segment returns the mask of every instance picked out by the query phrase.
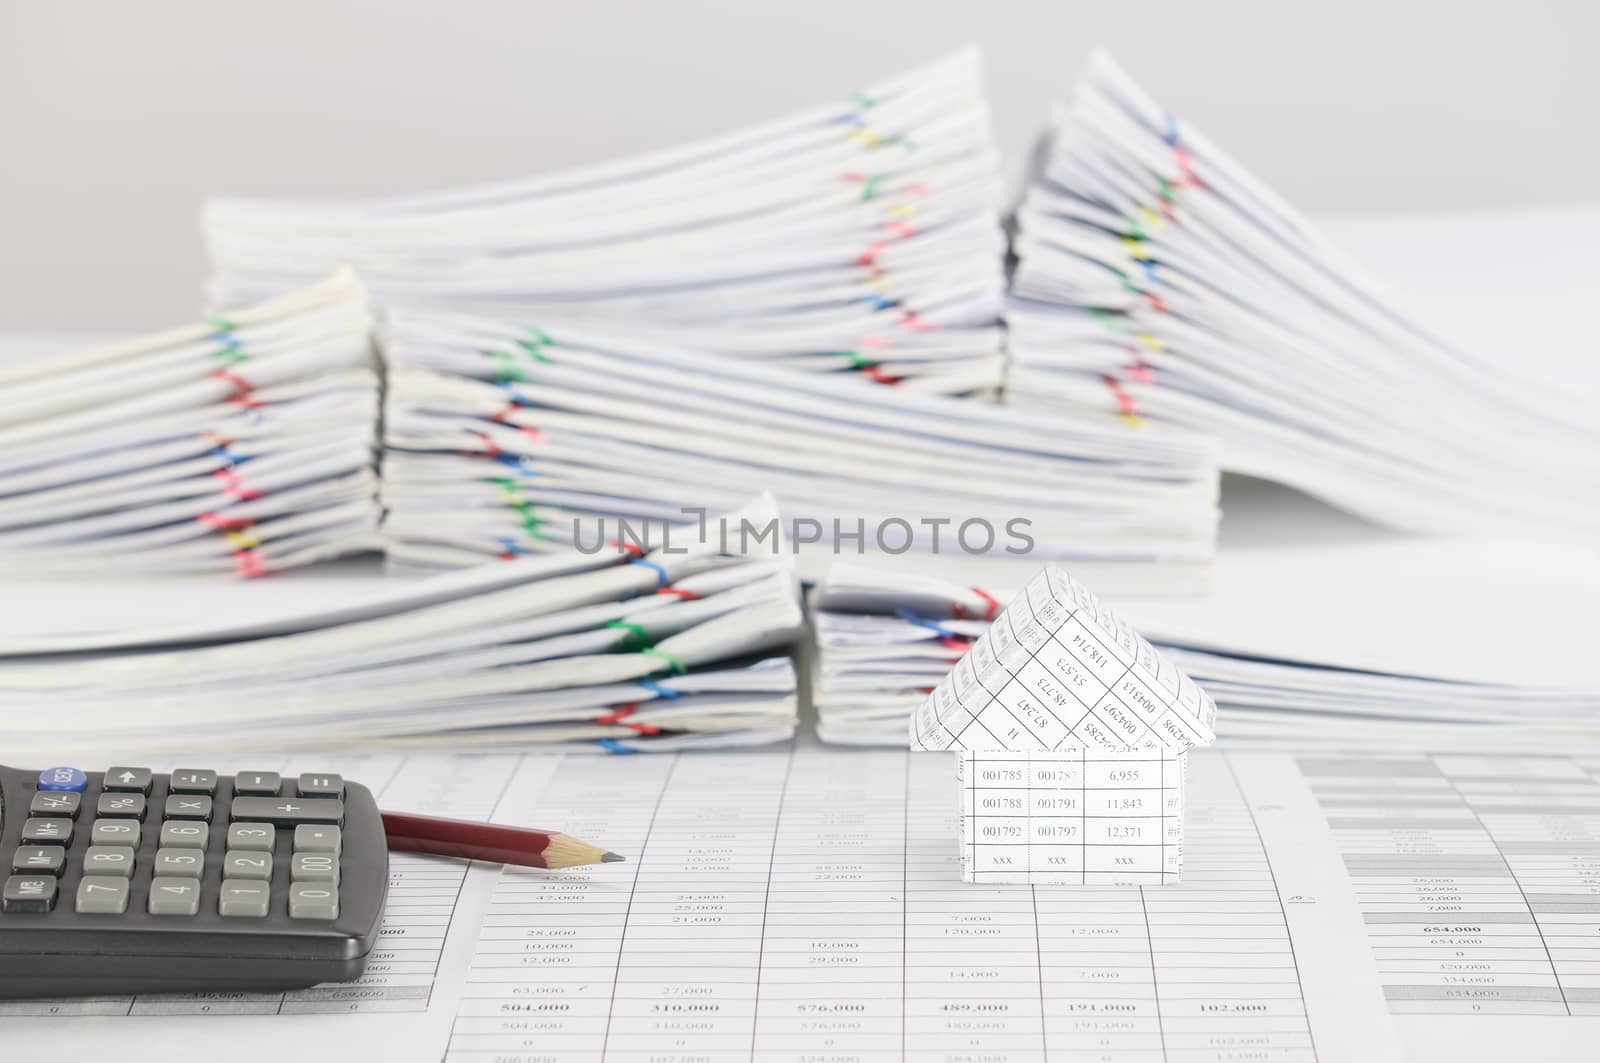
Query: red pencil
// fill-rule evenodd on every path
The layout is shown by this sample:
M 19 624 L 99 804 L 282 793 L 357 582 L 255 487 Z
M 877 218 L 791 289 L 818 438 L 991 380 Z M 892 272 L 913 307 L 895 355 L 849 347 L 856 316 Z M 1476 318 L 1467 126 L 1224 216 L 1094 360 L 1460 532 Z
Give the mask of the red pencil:
M 382 817 L 390 851 L 423 853 L 540 868 L 553 869 L 625 860 L 622 856 L 560 832 L 544 831 L 433 817 L 383 812 Z

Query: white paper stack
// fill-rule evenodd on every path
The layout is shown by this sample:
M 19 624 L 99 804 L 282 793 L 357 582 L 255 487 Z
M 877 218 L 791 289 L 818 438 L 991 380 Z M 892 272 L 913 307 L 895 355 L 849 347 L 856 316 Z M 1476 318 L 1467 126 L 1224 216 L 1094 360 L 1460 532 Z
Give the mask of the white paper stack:
M 206 231 L 217 273 L 213 295 L 223 306 L 281 291 L 336 263 L 352 263 L 383 305 L 466 307 L 551 331 L 559 324 L 603 323 L 608 332 L 823 371 L 850 372 L 920 390 L 956 393 L 993 391 L 1002 381 L 1003 238 L 999 218 L 1000 185 L 977 52 L 968 50 L 836 102 L 750 129 L 634 158 L 509 182 L 404 198 L 354 203 L 299 203 L 217 200 L 206 211 Z
M 1252 654 L 1249 647 L 1178 645 L 1156 638 L 1152 641 L 1180 669 L 1202 686 L 1218 704 L 1218 730 L 1227 742 L 1291 742 L 1317 740 L 1349 746 L 1405 744 L 1433 748 L 1533 748 L 1551 741 L 1600 743 L 1600 685 L 1585 688 L 1481 683 L 1370 671 Z M 811 593 L 812 695 L 817 711 L 819 736 L 830 743 L 902 746 L 911 714 L 989 626 L 999 604 L 1013 597 L 1007 589 L 974 589 L 941 577 L 839 563 Z
M 982 402 L 864 385 L 859 380 L 570 328 L 531 332 L 517 325 L 447 312 L 394 310 L 381 342 L 390 369 L 382 486 L 390 560 L 411 567 L 451 567 L 527 552 L 589 548 L 615 535 L 619 517 L 636 529 L 697 523 L 692 507 L 716 513 L 768 488 L 778 496 L 804 577 L 819 576 L 836 553 L 942 557 L 957 567 L 1060 559 L 1101 572 L 1113 585 L 1190 585 L 1203 576 L 1214 541 L 1216 477 L 1207 445 L 1190 437 L 1067 423 Z
M 735 556 L 713 542 L 680 544 L 648 555 L 614 549 L 590 555 L 568 552 L 448 574 L 369 594 L 328 610 L 133 632 L 0 641 L 0 747 L 25 760 L 49 763 L 91 749 L 131 753 L 183 746 L 186 752 L 410 744 L 496 747 L 563 742 L 618 752 L 774 741 L 792 735 L 797 715 L 795 673 L 786 652 L 803 627 L 797 585 L 787 560 Z M 745 512 L 770 515 L 770 503 Z
M 123 572 L 259 575 L 378 546 L 374 452 L 380 391 L 371 348 L 371 320 L 363 289 L 350 273 L 341 272 L 313 287 L 209 320 L 93 350 L 27 361 L 0 370 L 0 575 L 31 578 Z
M 1430 332 L 1360 267 L 1334 248 L 1306 220 L 1191 126 L 1166 113 L 1104 54 L 1095 54 L 1055 132 L 1017 218 L 1016 267 L 1008 313 L 1013 361 L 1006 394 L 1013 403 L 1140 424 L 1165 423 L 1200 431 L 1221 440 L 1223 467 L 1287 483 L 1384 524 L 1428 532 L 1495 534 L 1509 531 L 1592 541 L 1600 530 L 1600 420 L 1582 396 L 1527 386 L 1513 350 L 1487 358 L 1466 352 Z

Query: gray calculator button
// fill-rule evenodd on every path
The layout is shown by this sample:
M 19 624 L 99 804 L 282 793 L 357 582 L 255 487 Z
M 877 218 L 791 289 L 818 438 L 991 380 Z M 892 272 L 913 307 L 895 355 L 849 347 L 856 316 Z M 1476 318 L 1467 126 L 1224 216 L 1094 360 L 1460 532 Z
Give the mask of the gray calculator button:
M 73 833 L 73 821 L 65 818 L 29 818 L 24 822 L 20 840 L 24 845 L 53 844 L 67 845 L 70 841 Z
M 69 818 L 76 818 L 81 806 L 82 794 L 75 792 L 61 792 L 41 791 L 33 794 L 30 804 L 30 814 L 36 816 L 65 816 Z
M 143 819 L 146 807 L 146 796 L 138 793 L 102 793 L 97 800 L 96 811 L 97 816 L 108 817 L 129 817 Z
M 303 797 L 326 797 L 339 798 L 343 796 L 344 782 L 340 775 L 328 773 L 306 773 L 298 777 L 298 794 Z
M 275 827 L 269 823 L 253 822 L 235 822 L 228 828 L 227 847 L 228 851 L 254 851 L 273 852 L 275 839 Z
M 83 870 L 86 875 L 104 875 L 128 878 L 132 876 L 135 864 L 135 851 L 132 847 L 91 845 L 84 853 L 83 862 Z
M 60 876 L 65 866 L 66 852 L 62 846 L 33 846 L 16 849 L 12 862 L 12 869 L 15 873 L 36 875 L 45 874 Z
M 333 854 L 296 852 L 292 857 L 291 870 L 291 882 L 311 882 L 337 885 L 339 878 L 339 866 L 338 857 Z
M 204 822 L 184 820 L 164 822 L 161 827 L 159 842 L 161 848 L 193 848 L 204 849 L 209 841 L 209 826 Z
M 105 772 L 103 778 L 103 789 L 107 791 L 127 791 L 148 794 L 152 783 L 152 774 L 149 768 L 113 767 Z
M 201 888 L 200 883 L 194 879 L 157 877 L 151 881 L 148 908 L 149 914 L 162 915 L 194 916 L 198 914 Z
M 219 892 L 218 913 L 225 917 L 246 917 L 263 918 L 268 914 L 270 901 L 270 888 L 267 883 L 250 881 L 228 880 L 224 879 Z
M 131 886 L 127 879 L 109 876 L 89 875 L 79 881 L 76 898 L 76 911 L 80 913 L 101 914 L 121 914 L 126 911 Z
M 231 816 L 235 820 L 261 821 L 283 826 L 293 826 L 303 823 L 320 823 L 339 824 L 343 821 L 344 807 L 342 800 L 322 798 L 281 798 L 239 797 L 232 802 Z
M 296 883 L 289 888 L 289 916 L 296 919 L 336 919 L 339 913 L 338 893 L 336 888 L 324 884 Z
M 233 851 L 224 856 L 223 875 L 225 879 L 271 881 L 273 858 L 270 853 Z
M 164 806 L 164 815 L 166 819 L 190 819 L 209 821 L 212 813 L 213 802 L 210 796 L 196 794 L 175 794 L 167 797 Z
M 97 819 L 92 826 L 90 834 L 90 844 L 97 846 L 122 846 L 137 847 L 141 837 L 141 826 L 138 821 L 126 819 Z
M 341 829 L 335 826 L 303 824 L 295 827 L 293 838 L 293 848 L 296 853 L 340 853 L 342 844 Z
M 7 879 L 0 895 L 0 909 L 7 913 L 23 913 L 40 914 L 49 912 L 54 907 L 58 886 L 54 876 L 14 875 Z
M 195 793 L 208 795 L 214 793 L 217 785 L 218 777 L 216 772 L 207 770 L 185 769 L 177 769 L 170 774 L 169 790 L 173 793 Z
M 199 878 L 203 872 L 205 855 L 202 850 L 187 848 L 161 848 L 157 850 L 152 869 L 152 875 L 176 878 Z
M 281 786 L 281 778 L 277 773 L 263 772 L 246 772 L 235 776 L 234 789 L 235 795 L 273 797 L 278 796 Z

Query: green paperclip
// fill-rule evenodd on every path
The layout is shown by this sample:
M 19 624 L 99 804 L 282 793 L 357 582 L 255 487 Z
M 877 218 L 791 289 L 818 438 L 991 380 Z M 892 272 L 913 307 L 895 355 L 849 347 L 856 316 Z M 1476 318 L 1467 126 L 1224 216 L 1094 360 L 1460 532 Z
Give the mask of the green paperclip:
M 514 381 L 521 383 L 527 381 L 523 366 L 509 353 L 496 350 L 485 349 L 480 352 L 499 363 L 503 374 L 499 379 L 500 384 Z
M 638 651 L 643 655 L 653 656 L 665 662 L 675 674 L 684 675 L 687 670 L 683 662 L 676 657 L 653 647 L 649 647 Z M 660 670 L 658 668 L 651 671 Z
M 518 483 L 508 478 L 496 478 L 493 482 L 499 485 L 506 497 L 508 504 L 519 513 L 523 528 L 532 539 L 548 539 L 540 529 L 546 520 L 537 516 L 532 505 L 521 495 Z
M 625 633 L 618 643 L 616 649 L 623 652 L 641 652 L 651 646 L 650 637 L 642 625 L 621 621 L 612 621 L 606 626 L 610 629 L 616 629 Z

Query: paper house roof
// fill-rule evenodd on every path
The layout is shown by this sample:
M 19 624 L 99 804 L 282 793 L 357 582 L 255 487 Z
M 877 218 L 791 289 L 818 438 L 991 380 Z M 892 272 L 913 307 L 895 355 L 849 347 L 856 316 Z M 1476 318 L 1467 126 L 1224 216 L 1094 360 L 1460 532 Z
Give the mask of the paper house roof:
M 924 750 L 1049 751 L 1082 747 L 1108 749 L 1161 748 L 1178 752 L 1214 741 L 1215 703 L 1189 677 L 1063 570 L 1051 565 L 1034 577 L 928 697 L 911 719 L 911 748 Z

